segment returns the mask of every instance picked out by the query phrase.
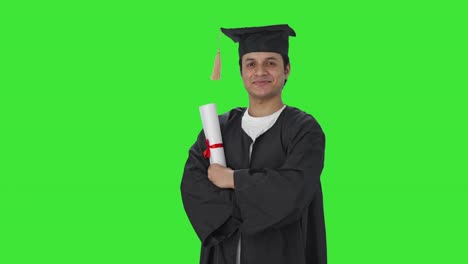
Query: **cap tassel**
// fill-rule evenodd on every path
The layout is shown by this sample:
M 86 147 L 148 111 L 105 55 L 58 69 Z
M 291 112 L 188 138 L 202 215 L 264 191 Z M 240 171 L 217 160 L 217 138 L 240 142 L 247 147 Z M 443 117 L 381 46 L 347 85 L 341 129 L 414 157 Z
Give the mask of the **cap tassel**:
M 211 77 L 211 80 L 218 80 L 220 79 L 221 63 L 220 54 L 220 50 L 219 47 L 215 58 L 213 70 Z

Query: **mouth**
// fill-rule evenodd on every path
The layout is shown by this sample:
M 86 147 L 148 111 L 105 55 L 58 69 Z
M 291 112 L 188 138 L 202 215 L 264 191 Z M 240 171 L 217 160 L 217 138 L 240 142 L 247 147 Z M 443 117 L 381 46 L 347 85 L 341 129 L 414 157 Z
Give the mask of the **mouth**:
M 260 86 L 266 85 L 272 82 L 273 81 L 265 80 L 255 80 L 257 81 L 253 81 L 253 84 Z

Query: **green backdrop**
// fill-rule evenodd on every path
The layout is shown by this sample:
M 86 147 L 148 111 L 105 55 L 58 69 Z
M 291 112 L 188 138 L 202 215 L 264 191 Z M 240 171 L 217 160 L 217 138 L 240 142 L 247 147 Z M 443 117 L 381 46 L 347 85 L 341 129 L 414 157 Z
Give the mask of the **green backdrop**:
M 184 212 L 179 189 L 183 168 L 189 149 L 201 127 L 198 106 L 215 101 L 220 113 L 248 103 L 238 70 L 237 45 L 224 36 L 221 40 L 222 81 L 209 80 L 218 44 L 219 27 L 237 27 L 287 23 L 297 31 L 297 37 L 290 40 L 291 74 L 284 92 L 284 102 L 310 113 L 319 121 L 327 137 L 326 164 L 322 175 L 327 231 L 329 263 L 467 263 L 467 154 L 467 8 L 461 1 L 168 1 L 24 1 L 0 4 L 0 263 L 198 263 L 200 243 Z

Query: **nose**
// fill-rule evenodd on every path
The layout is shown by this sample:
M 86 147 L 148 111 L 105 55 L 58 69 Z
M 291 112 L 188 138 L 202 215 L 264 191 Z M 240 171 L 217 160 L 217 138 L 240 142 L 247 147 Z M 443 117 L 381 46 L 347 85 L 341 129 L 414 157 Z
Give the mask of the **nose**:
M 266 74 L 266 71 L 263 65 L 259 64 L 261 65 L 258 65 L 255 69 L 255 74 L 259 76 L 262 76 Z

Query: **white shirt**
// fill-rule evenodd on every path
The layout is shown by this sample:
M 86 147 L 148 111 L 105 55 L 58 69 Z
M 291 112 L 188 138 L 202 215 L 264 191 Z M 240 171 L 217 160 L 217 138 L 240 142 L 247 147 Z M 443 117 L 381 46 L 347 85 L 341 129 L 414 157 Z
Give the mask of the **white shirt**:
M 284 104 L 283 107 L 274 113 L 270 115 L 262 117 L 254 117 L 250 116 L 247 109 L 244 113 L 242 120 L 242 128 L 245 132 L 253 141 L 250 146 L 250 150 L 249 159 L 251 154 L 253 145 L 256 139 L 274 125 L 277 119 L 281 113 L 286 107 Z
M 242 120 L 241 126 L 244 131 L 252 140 L 250 147 L 249 158 L 250 161 L 250 158 L 255 140 L 261 135 L 271 128 L 274 125 L 282 111 L 287 107 L 284 104 L 283 107 L 274 113 L 270 115 L 262 117 L 254 117 L 250 116 L 247 109 L 244 113 Z M 240 264 L 241 239 L 239 238 L 237 250 L 236 264 Z

